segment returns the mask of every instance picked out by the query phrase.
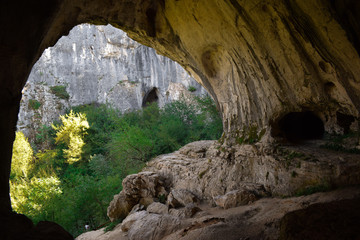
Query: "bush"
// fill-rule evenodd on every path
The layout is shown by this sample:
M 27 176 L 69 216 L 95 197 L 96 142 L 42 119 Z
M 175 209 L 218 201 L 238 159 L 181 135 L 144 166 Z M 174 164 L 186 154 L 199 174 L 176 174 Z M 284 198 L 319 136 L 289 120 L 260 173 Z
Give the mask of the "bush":
M 66 86 L 60 85 L 56 86 L 54 86 L 50 87 L 51 92 L 56 96 L 59 98 L 63 99 L 68 100 L 70 96 L 66 90 Z
M 188 89 L 188 91 L 193 92 L 195 92 L 197 89 L 193 86 L 189 86 Z
M 54 129 L 50 126 L 42 125 L 41 127 L 36 130 L 36 133 L 34 142 L 37 148 L 36 150 L 44 150 L 53 147 L 55 143 L 54 139 L 56 135 L 56 133 Z
M 34 99 L 30 99 L 28 105 L 28 107 L 34 110 L 36 110 L 40 108 L 41 104 L 40 102 Z
M 220 116 L 216 109 L 215 105 L 210 97 L 196 98 L 195 103 L 187 103 L 184 101 L 176 101 L 166 105 L 162 110 L 156 104 L 152 104 L 141 111 L 134 112 L 121 116 L 118 122 L 118 126 L 112 135 L 112 139 L 108 145 L 110 156 L 117 159 L 124 158 L 145 162 L 158 155 L 178 150 L 182 146 L 188 143 L 199 140 L 205 140 L 218 139 L 222 132 L 222 124 Z

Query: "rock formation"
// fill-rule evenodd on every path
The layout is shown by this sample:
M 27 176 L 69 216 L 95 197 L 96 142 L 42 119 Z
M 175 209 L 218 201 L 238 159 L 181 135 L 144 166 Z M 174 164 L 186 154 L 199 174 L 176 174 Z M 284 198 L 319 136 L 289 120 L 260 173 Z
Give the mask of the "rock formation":
M 206 94 L 206 90 L 198 83 L 179 65 L 167 58 L 156 54 L 154 49 L 142 45 L 127 37 L 124 32 L 111 26 L 98 26 L 87 24 L 83 24 L 73 28 L 68 35 L 61 38 L 54 47 L 47 48 L 32 69 L 23 91 L 17 129 L 22 131 L 32 140 L 36 130 L 42 125 L 50 125 L 61 114 L 65 114 L 65 109 L 75 106 L 93 103 L 108 104 L 123 112 L 139 109 L 151 101 L 157 101 L 160 107 L 169 102 L 183 97 L 186 99 L 192 96 L 188 90 L 191 86 L 194 90 L 193 94 L 200 95 Z M 55 91 L 55 86 L 60 87 Z
M 257 141 L 270 142 L 276 137 L 288 138 L 293 141 L 311 138 L 321 138 L 325 132 L 340 133 L 359 130 L 360 90 L 360 40 L 360 2 L 356 0 L 311 1 L 297 0 L 244 1 L 234 0 L 215 1 L 167 0 L 122 0 L 116 1 L 88 0 L 22 1 L 3 1 L 0 13 L 0 30 L 2 34 L 0 41 L 0 114 L 0 151 L 1 155 L 0 182 L 0 214 L 11 212 L 8 181 L 10 172 L 11 150 L 19 108 L 22 90 L 32 67 L 43 51 L 69 32 L 72 27 L 81 23 L 110 24 L 124 30 L 132 38 L 155 49 L 160 53 L 176 61 L 194 76 L 209 92 L 218 104 L 223 116 L 224 134 L 221 142 L 232 145 L 247 142 L 252 143 Z M 274 214 L 277 207 L 287 200 L 283 200 L 278 204 L 272 205 L 258 217 L 256 208 L 237 216 L 233 215 L 229 220 L 219 217 L 203 219 L 192 223 L 186 231 L 175 233 L 174 240 L 184 235 L 183 239 L 211 239 L 209 235 L 231 239 L 229 233 L 251 231 L 249 227 L 233 225 L 231 219 L 242 218 L 252 224 L 251 215 L 259 219 L 267 214 Z M 234 164 L 234 173 L 229 173 L 225 176 L 238 176 L 239 171 L 253 172 L 252 179 L 267 179 L 255 173 L 258 169 L 248 169 Z M 292 184 L 286 173 L 271 176 L 269 171 L 269 180 Z M 224 145 L 224 159 L 234 159 L 233 151 Z M 263 232 L 255 227 L 253 238 L 267 236 L 268 232 Z M 264 221 L 262 225 L 255 221 L 255 225 L 279 229 L 279 224 L 272 225 Z M 250 155 L 244 159 L 246 166 L 254 166 Z M 207 224 L 213 226 L 207 232 L 199 227 Z M 272 165 L 266 158 L 258 166 Z M 305 213 L 300 212 L 289 217 L 290 220 Z M 345 201 L 332 205 L 339 210 L 344 209 L 337 206 Z M 285 221 L 282 226 L 286 229 L 290 229 Z M 327 174 L 337 180 L 330 170 Z M 299 205 L 307 204 L 297 199 Z M 228 231 L 221 231 L 220 224 Z M 356 198 L 354 190 L 351 197 Z M 285 212 L 290 210 L 281 208 Z M 307 167 L 312 167 L 310 162 Z
M 242 145 L 226 150 L 216 141 L 200 141 L 188 144 L 176 152 L 159 156 L 149 162 L 142 172 L 128 176 L 123 181 L 123 190 L 111 202 L 108 208 L 108 215 L 111 221 L 124 219 L 118 227 L 122 230 L 107 234 L 96 231 L 96 238 L 107 240 L 115 236 L 123 239 L 135 240 L 147 235 L 149 239 L 175 239 L 180 236 L 190 239 L 217 239 L 221 231 L 228 237 L 222 239 L 239 239 L 239 237 L 254 239 L 278 239 L 278 237 L 299 239 L 297 232 L 306 235 L 306 239 L 318 239 L 320 235 L 309 236 L 310 232 L 300 229 L 301 225 L 293 224 L 297 219 L 314 210 L 314 225 L 317 218 L 328 217 L 328 212 L 320 210 L 328 207 L 323 201 L 330 202 L 331 213 L 339 217 L 343 208 L 348 209 L 343 203 L 347 202 L 353 206 L 359 202 L 358 187 L 347 191 L 348 197 L 339 199 L 333 198 L 336 194 L 331 192 L 329 200 L 327 194 L 317 195 L 324 199 L 319 202 L 317 198 L 303 197 L 288 199 L 289 196 L 310 194 L 314 191 L 329 191 L 334 188 L 360 184 L 359 155 L 335 152 L 327 149 L 320 149 L 315 142 L 310 146 L 280 146 L 270 149 L 262 148 L 262 143 L 251 145 Z M 345 227 L 340 223 L 324 232 L 324 236 L 337 232 L 336 236 L 356 234 L 354 224 Z M 270 208 L 269 203 L 275 208 L 278 203 L 287 211 L 273 212 L 263 217 L 265 209 Z M 206 233 L 214 224 L 222 224 L 221 228 L 211 233 Z M 348 213 L 355 219 L 347 220 L 347 216 L 340 216 L 344 221 L 359 221 L 360 217 Z M 95 240 L 90 234 L 86 233 L 76 239 Z M 233 230 L 231 226 L 240 226 L 246 230 L 232 234 Z M 227 216 L 231 213 L 237 212 L 248 216 Z M 186 235 L 194 229 L 198 229 L 198 233 Z M 317 232 L 309 224 L 305 224 L 312 231 Z M 215 217 L 210 213 L 215 211 L 219 214 Z M 355 191 L 353 197 L 349 192 Z M 288 201 L 279 199 L 287 197 Z M 127 233 L 121 238 L 122 233 Z M 327 225 L 323 222 L 318 224 Z
M 105 240 L 114 239 L 125 240 L 160 239 L 173 240 L 182 239 L 191 240 L 195 239 L 208 240 L 224 239 L 228 240 L 249 239 L 307 239 L 311 240 L 322 239 L 359 239 L 358 225 L 360 210 L 359 206 L 360 200 L 360 193 L 358 188 L 349 188 L 327 193 L 318 193 L 313 195 L 294 198 L 266 198 L 249 205 L 224 210 L 205 207 L 191 218 L 173 216 L 169 214 L 155 214 L 148 211 L 140 211 L 130 215 L 112 231 L 106 232 L 102 229 L 85 233 L 79 236 L 76 240 Z

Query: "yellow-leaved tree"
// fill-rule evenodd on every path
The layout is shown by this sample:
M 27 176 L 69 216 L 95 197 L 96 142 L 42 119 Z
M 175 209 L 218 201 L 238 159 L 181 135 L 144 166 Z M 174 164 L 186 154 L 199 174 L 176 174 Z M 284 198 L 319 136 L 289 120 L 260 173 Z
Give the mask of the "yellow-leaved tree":
M 85 144 L 84 141 L 84 137 L 89 126 L 87 119 L 85 114 L 79 113 L 75 113 L 71 110 L 69 114 L 64 115 L 60 117 L 62 125 L 58 126 L 52 125 L 53 128 L 57 131 L 55 141 L 57 143 L 64 143 L 68 148 L 63 150 L 65 158 L 69 164 L 79 161 L 81 159 L 82 149 Z
M 16 137 L 13 146 L 13 152 L 11 170 L 11 179 L 18 178 L 27 178 L 29 172 L 31 168 L 31 163 L 33 160 L 33 151 L 30 145 L 30 144 L 25 136 L 22 132 L 18 131 L 17 133 L 16 131 Z
M 57 195 L 61 194 L 60 181 L 55 175 L 39 178 L 34 176 L 33 170 L 34 161 L 33 150 L 27 139 L 22 132 L 16 132 L 16 137 L 13 146 L 13 152 L 11 168 L 10 187 L 10 193 L 13 211 L 14 210 L 19 213 L 25 214 L 32 217 L 39 213 L 47 201 Z

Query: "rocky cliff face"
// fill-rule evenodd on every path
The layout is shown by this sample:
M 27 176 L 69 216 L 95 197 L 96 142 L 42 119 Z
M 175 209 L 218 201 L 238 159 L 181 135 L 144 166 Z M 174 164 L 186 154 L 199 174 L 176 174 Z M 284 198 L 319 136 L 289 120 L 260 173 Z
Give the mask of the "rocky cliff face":
M 191 94 L 188 90 L 190 86 L 196 95 L 206 94 L 206 90 L 192 78 L 188 74 L 180 65 L 165 57 L 157 55 L 154 49 L 144 46 L 127 37 L 126 33 L 111 26 L 98 26 L 87 24 L 82 24 L 71 30 L 68 36 L 62 37 L 54 47 L 46 49 L 33 68 L 23 91 L 17 129 L 23 131 L 30 139 L 35 134 L 34 130 L 43 124 L 48 125 L 58 118 L 59 114 L 64 114 L 65 109 L 74 106 L 93 103 L 108 104 L 118 109 L 122 112 L 139 109 L 149 101 L 157 101 L 160 107 L 171 101 L 180 99 L 180 97 L 189 98 Z M 54 86 L 63 87 L 55 90 Z

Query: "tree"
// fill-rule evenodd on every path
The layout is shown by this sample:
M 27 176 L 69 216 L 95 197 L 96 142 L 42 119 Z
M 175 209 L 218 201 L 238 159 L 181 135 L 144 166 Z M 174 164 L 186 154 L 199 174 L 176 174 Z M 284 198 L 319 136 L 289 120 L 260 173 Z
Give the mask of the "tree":
M 13 152 L 11 170 L 11 179 L 23 177 L 21 178 L 27 178 L 29 172 L 31 167 L 31 163 L 33 159 L 33 151 L 28 140 L 23 133 L 19 131 L 20 132 L 16 132 L 16 137 L 13 146 Z
M 83 141 L 87 129 L 89 129 L 89 125 L 85 114 L 79 113 L 74 113 L 71 109 L 70 113 L 60 117 L 62 125 L 58 126 L 52 125 L 53 128 L 57 131 L 55 140 L 55 144 L 62 143 L 66 144 L 67 148 L 63 150 L 65 158 L 66 158 L 68 163 L 71 164 L 80 160 L 82 152 L 82 148 L 85 144 L 84 139 Z

